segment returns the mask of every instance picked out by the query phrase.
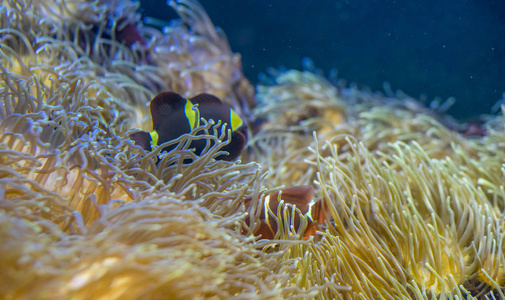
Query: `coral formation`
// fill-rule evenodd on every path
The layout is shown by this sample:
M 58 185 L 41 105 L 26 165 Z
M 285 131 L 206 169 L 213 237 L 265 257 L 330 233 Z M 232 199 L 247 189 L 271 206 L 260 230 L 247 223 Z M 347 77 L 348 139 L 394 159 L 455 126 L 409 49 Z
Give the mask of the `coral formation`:
M 274 299 L 505 299 L 505 220 L 505 121 L 501 115 L 489 119 L 485 137 L 473 138 L 462 135 L 445 125 L 435 112 L 402 95 L 385 95 L 335 84 L 312 72 L 295 70 L 275 73 L 269 83 L 258 87 L 256 108 L 252 95 L 253 90 L 241 72 L 239 55 L 232 52 L 223 33 L 216 29 L 199 3 L 193 0 L 180 0 L 169 3 L 183 18 L 160 31 L 140 22 L 137 3 L 111 0 L 85 1 L 7 0 L 0 9 L 0 268 L 0 297 L 7 299 L 197 299 L 201 298 Z M 147 104 L 156 94 L 169 90 L 191 97 L 203 91 L 218 95 L 250 124 L 261 119 L 239 162 L 217 161 L 230 137 L 230 132 L 218 130 L 213 121 L 204 121 L 191 132 L 146 152 L 127 138 L 132 129 L 150 130 L 151 122 Z M 323 228 L 307 240 L 302 239 L 313 215 L 283 200 L 268 217 L 279 227 L 273 239 L 262 239 L 253 235 L 262 224 L 266 196 L 286 188 L 303 185 L 314 186 L 314 200 L 327 218 Z M 213 142 L 198 157 L 190 148 L 191 140 L 204 138 Z M 168 144 L 178 145 L 168 152 L 161 152 Z

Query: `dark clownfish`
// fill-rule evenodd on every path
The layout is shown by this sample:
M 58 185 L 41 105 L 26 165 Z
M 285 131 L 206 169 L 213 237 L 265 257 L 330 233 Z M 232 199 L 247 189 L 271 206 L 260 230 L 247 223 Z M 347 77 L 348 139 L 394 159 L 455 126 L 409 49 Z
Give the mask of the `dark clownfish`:
M 306 240 L 311 236 L 315 236 L 317 231 L 321 230 L 325 221 L 330 219 L 329 209 L 324 210 L 322 200 L 313 202 L 314 187 L 306 185 L 291 187 L 267 196 L 265 200 L 271 212 L 277 217 L 279 205 L 282 199 L 284 203 L 293 205 L 300 210 L 301 214 L 309 217 L 307 226 L 303 234 L 303 239 Z M 269 212 L 263 207 L 259 216 L 260 226 L 254 234 L 256 236 L 261 236 L 262 239 L 274 239 L 278 228 L 277 222 L 271 217 L 269 217 Z M 295 214 L 293 222 L 295 230 L 302 224 L 299 215 Z M 248 198 L 243 201 L 247 209 L 250 207 L 252 199 Z M 250 225 L 250 220 L 248 216 L 245 221 L 247 225 Z
M 220 149 L 229 153 L 229 155 L 221 155 L 216 159 L 231 161 L 236 159 L 240 154 L 245 145 L 247 138 L 247 128 L 242 120 L 235 111 L 224 104 L 216 97 L 212 95 L 204 93 L 198 95 L 188 100 L 175 92 L 165 92 L 156 96 L 150 103 L 150 109 L 152 117 L 153 127 L 153 132 L 148 132 L 142 131 L 130 134 L 130 138 L 138 145 L 146 150 L 151 151 L 151 143 L 154 145 L 160 145 L 166 142 L 177 138 L 184 134 L 190 133 L 195 128 L 200 126 L 200 119 L 197 119 L 197 113 L 194 109 L 198 110 L 200 118 L 208 120 L 212 119 L 216 122 L 221 121 L 223 125 L 232 130 L 231 139 L 230 143 Z M 195 154 L 200 155 L 202 150 L 206 147 L 207 140 L 193 140 L 190 147 L 195 149 Z M 165 147 L 163 150 L 169 151 L 176 147 L 176 145 Z

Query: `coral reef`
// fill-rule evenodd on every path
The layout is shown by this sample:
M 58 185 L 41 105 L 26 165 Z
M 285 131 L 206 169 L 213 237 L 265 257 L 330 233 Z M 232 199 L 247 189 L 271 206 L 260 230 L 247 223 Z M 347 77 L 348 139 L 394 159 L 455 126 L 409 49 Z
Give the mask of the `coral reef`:
M 135 2 L 106 0 L 86 1 L 7 0 L 0 9 L 0 268 L 0 297 L 7 299 L 229 299 L 505 299 L 505 220 L 505 119 L 494 115 L 486 125 L 486 136 L 474 138 L 457 133 L 438 113 L 401 94 L 384 95 L 333 83 L 313 71 L 274 71 L 266 84 L 258 87 L 255 104 L 253 90 L 241 71 L 240 56 L 232 52 L 224 34 L 216 29 L 199 3 L 193 0 L 170 1 L 181 19 L 160 30 L 141 23 Z M 190 97 L 202 92 L 214 93 L 246 120 L 254 133 L 238 162 L 218 161 L 222 148 L 230 141 L 230 132 L 220 131 L 211 121 L 148 152 L 135 145 L 127 136 L 133 130 L 150 130 L 149 101 L 160 92 L 170 90 Z M 270 209 L 265 198 L 287 187 L 313 185 L 318 214 L 328 217 L 323 228 L 307 240 L 303 239 L 312 215 L 281 200 L 277 209 Z M 265 210 L 278 229 L 274 239 L 261 239 L 253 235 L 263 223 Z M 192 140 L 203 138 L 213 142 L 198 157 L 189 147 Z M 169 144 L 178 145 L 167 153 L 160 151 Z

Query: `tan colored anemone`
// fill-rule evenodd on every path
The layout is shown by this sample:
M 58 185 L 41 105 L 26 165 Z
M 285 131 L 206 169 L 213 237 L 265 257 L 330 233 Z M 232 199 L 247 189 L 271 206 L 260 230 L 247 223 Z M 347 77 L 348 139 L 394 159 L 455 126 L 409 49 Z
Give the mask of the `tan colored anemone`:
M 164 32 L 149 32 L 152 36 L 149 54 L 153 63 L 163 71 L 162 77 L 169 89 L 188 97 L 204 92 L 214 94 L 237 111 L 237 112 L 248 121 L 252 121 L 250 109 L 254 104 L 254 90 L 242 72 L 241 59 L 240 54 L 233 53 L 224 32 L 214 26 L 203 7 L 196 0 L 173 0 L 169 2 L 183 20 L 164 28 Z
M 169 297 L 177 299 L 215 297 L 224 298 L 237 297 L 247 299 L 258 295 L 266 299 L 313 296 L 315 292 L 298 290 L 289 281 L 296 271 L 275 253 L 266 254 L 258 250 L 251 236 L 242 235 L 246 213 L 242 203 L 244 197 L 260 198 L 261 180 L 257 164 L 241 164 L 216 161 L 220 148 L 229 141 L 227 133 L 214 132 L 209 122 L 196 130 L 206 130 L 205 138 L 216 142 L 203 156 L 197 157 L 183 144 L 194 135 L 181 137 L 180 147 L 160 156 L 159 149 L 149 154 L 134 145 L 126 134 L 132 127 L 150 127 L 146 103 L 157 93 L 168 88 L 162 77 L 172 68 L 149 65 L 143 50 L 114 39 L 113 31 L 102 18 L 112 18 L 113 24 L 131 16 L 132 10 L 112 1 L 102 2 L 74 1 L 61 4 L 50 1 L 33 1 L 27 5 L 21 1 L 9 1 L 0 10 L 1 30 L 0 131 L 0 232 L 1 298 L 34 299 L 48 298 L 99 299 L 129 299 Z M 189 33 L 179 32 L 183 39 L 193 38 Z M 246 231 L 253 232 L 257 223 L 252 222 Z M 205 64 L 205 56 L 194 56 L 200 63 Z M 191 164 L 182 164 L 187 157 L 195 161 Z M 157 166 L 157 156 L 164 158 Z M 173 78 L 183 83 L 184 78 Z M 191 70 L 198 77 L 199 71 Z
M 297 130 L 311 133 L 314 130 L 323 133 L 329 131 L 346 120 L 347 111 L 346 107 L 337 94 L 337 88 L 321 77 L 309 72 L 303 72 L 291 70 L 280 74 L 275 79 L 276 83 L 271 86 L 259 86 L 258 91 L 258 96 L 261 105 L 256 109 L 255 113 L 256 117 L 266 119 L 263 125 L 263 130 Z
M 504 230 L 503 211 L 505 203 L 503 190 L 505 153 L 503 149 L 503 117 L 496 117 L 489 124 L 489 135 L 481 139 L 467 138 L 447 128 L 428 110 L 411 100 L 409 106 L 397 99 L 382 99 L 364 92 L 340 92 L 340 99 L 347 104 L 349 113 L 346 122 L 334 126 L 330 132 L 315 131 L 314 138 L 295 127 L 281 107 L 305 107 L 304 99 L 297 99 L 294 90 L 279 84 L 265 90 L 287 95 L 287 103 L 277 103 L 274 98 L 262 98 L 269 108 L 264 110 L 267 121 L 265 131 L 260 131 L 251 142 L 250 157 L 270 171 L 266 178 L 271 186 L 280 185 L 315 184 L 320 187 L 319 198 L 324 199 L 332 216 L 319 243 L 309 243 L 290 248 L 285 255 L 285 259 L 300 259 L 298 283 L 306 287 L 318 287 L 327 282 L 337 284 L 327 288 L 319 297 L 329 299 L 399 299 L 444 299 L 451 298 L 488 299 L 504 297 Z M 315 113 L 314 117 L 323 122 L 325 118 Z M 304 86 L 301 80 L 298 86 Z
M 351 155 L 347 158 L 339 158 L 337 148 L 328 143 L 324 146 L 331 148 L 332 155 L 318 156 L 315 162 L 318 167 L 318 182 L 321 186 L 321 192 L 333 218 L 320 243 L 301 245 L 286 252 L 287 258 L 302 257 L 303 262 L 299 265 L 302 278 L 298 277 L 305 287 L 320 286 L 328 280 L 351 289 L 328 288 L 321 294 L 321 298 L 334 299 L 343 299 L 359 297 L 366 299 L 430 298 L 443 299 L 455 297 L 476 299 L 503 298 L 503 266 L 505 262 L 503 243 L 505 225 L 499 208 L 493 205 L 493 198 L 500 197 L 503 206 L 503 195 L 492 195 L 484 193 L 482 188 L 462 166 L 455 166 L 450 159 L 432 159 L 418 146 L 412 146 L 399 142 L 390 145 L 393 154 L 387 156 L 388 162 L 381 162 L 361 144 L 350 138 Z M 459 151 L 458 156 L 466 155 Z

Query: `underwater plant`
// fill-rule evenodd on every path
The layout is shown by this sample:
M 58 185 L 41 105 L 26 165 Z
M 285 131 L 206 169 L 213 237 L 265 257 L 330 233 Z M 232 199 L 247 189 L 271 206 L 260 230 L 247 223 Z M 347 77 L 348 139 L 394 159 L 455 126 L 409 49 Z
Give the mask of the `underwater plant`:
M 259 86 L 255 101 L 252 87 L 241 72 L 240 55 L 232 52 L 223 32 L 215 28 L 200 4 L 193 0 L 169 1 L 182 19 L 160 30 L 140 21 L 137 2 L 104 0 L 90 1 L 7 0 L 0 8 L 0 297 L 7 299 L 206 299 L 496 299 L 505 298 L 505 220 L 505 122 L 502 115 L 489 119 L 485 137 L 468 137 L 448 128 L 418 101 L 337 85 L 312 72 L 291 70 L 274 74 L 270 83 Z M 201 93 L 215 94 L 248 125 L 261 119 L 237 160 L 221 160 L 233 135 L 216 120 L 201 119 L 199 125 L 147 151 L 130 139 L 130 133 L 151 130 L 150 99 L 169 90 L 189 99 Z M 206 140 L 206 146 L 195 153 L 194 140 Z

